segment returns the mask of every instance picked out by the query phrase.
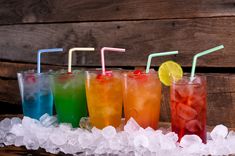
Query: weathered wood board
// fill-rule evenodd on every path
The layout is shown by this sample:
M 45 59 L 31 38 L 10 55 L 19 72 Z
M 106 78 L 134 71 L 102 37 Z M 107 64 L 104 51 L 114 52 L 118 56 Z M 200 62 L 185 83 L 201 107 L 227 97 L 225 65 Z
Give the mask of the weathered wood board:
M 234 50 L 235 40 L 235 17 L 226 17 L 224 18 L 183 19 L 159 20 L 135 21 L 99 22 L 77 23 L 53 24 L 48 24 L 38 25 L 32 24 L 26 25 L 0 26 L 0 36 L 5 36 L 0 41 L 0 58 L 4 60 L 36 63 L 36 53 L 38 49 L 46 48 L 61 47 L 65 49 L 65 53 L 59 54 L 46 54 L 42 56 L 42 63 L 67 65 L 67 52 L 69 48 L 80 46 L 80 47 L 89 46 L 97 48 L 95 52 L 83 52 L 75 54 L 78 58 L 73 60 L 75 64 L 81 66 L 100 66 L 100 48 L 104 46 L 119 47 L 126 48 L 126 54 L 106 53 L 106 64 L 110 66 L 146 66 L 147 57 L 150 53 L 177 50 L 181 53 L 176 56 L 161 57 L 153 60 L 153 65 L 159 65 L 163 60 L 172 59 L 184 66 L 191 66 L 192 58 L 195 54 L 202 51 L 219 45 L 224 44 L 225 48 L 219 52 L 214 53 L 209 56 L 200 58 L 198 62 L 198 66 L 207 67 L 235 67 L 235 54 Z
M 160 19 L 177 18 L 185 18 L 208 17 L 231 16 L 235 16 L 235 4 L 234 0 L 189 0 L 191 1 L 183 0 L 134 0 L 136 1 L 128 0 L 98 0 L 100 1 L 92 0 L 46 0 L 42 1 L 38 0 L 28 1 L 30 0 L 20 0 L 22 1 L 14 0 L 2 0 L 0 3 L 0 9 L 1 13 L 0 18 L 0 24 L 32 23 L 66 22 L 83 21 L 103 21 L 126 20 Z

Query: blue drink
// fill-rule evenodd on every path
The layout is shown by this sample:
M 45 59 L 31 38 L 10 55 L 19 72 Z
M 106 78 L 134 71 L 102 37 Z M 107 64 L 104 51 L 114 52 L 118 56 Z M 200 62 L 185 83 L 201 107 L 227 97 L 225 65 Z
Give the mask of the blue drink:
M 47 113 L 50 115 L 54 114 L 53 113 L 53 98 L 49 83 L 49 75 L 46 73 L 42 73 L 38 74 L 33 72 L 34 71 L 28 71 L 20 73 L 17 74 L 20 91 L 22 100 L 23 112 L 24 116 L 27 116 L 35 119 L 39 119 L 43 114 Z

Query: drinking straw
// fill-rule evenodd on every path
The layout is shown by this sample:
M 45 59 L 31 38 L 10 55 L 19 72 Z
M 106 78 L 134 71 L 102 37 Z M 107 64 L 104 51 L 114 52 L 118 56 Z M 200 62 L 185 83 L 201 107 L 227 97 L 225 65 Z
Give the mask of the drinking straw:
M 72 59 L 72 53 L 75 51 L 93 51 L 96 49 L 94 48 L 86 48 L 80 47 L 78 48 L 72 48 L 69 50 L 68 65 L 68 72 L 71 73 Z
M 192 66 L 191 73 L 190 81 L 193 81 L 195 73 L 196 64 L 197 62 L 197 58 L 208 54 L 219 50 L 225 48 L 223 47 L 225 46 L 221 45 L 207 50 L 206 50 L 195 55 L 194 54 Z
M 101 56 L 102 70 L 102 74 L 105 75 L 105 62 L 104 55 L 104 51 L 108 51 L 121 52 L 125 52 L 125 49 L 119 48 L 104 47 L 101 49 Z
M 63 50 L 63 48 L 54 48 L 50 49 L 42 49 L 38 50 L 37 57 L 37 73 L 40 73 L 41 71 L 41 53 L 57 52 L 62 52 Z
M 169 52 L 165 52 L 157 53 L 153 53 L 148 56 L 147 66 L 146 69 L 146 73 L 149 73 L 151 62 L 152 58 L 155 57 L 164 56 L 178 54 L 178 51 L 171 51 Z

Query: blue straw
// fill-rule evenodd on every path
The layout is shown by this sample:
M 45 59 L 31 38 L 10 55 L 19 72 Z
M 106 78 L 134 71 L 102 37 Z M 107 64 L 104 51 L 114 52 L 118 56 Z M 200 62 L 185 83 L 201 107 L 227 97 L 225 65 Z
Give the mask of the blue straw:
M 63 48 L 53 48 L 51 49 L 42 49 L 38 50 L 37 57 L 37 73 L 41 73 L 41 53 L 57 52 L 62 52 L 63 50 Z

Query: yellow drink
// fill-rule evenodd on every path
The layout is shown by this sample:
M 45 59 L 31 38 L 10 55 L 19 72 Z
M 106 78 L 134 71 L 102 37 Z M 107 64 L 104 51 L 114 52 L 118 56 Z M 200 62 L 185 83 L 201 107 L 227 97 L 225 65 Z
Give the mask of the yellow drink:
M 101 129 L 109 125 L 116 127 L 117 127 L 121 124 L 122 106 L 122 95 L 121 76 L 119 72 L 108 72 L 107 71 L 105 75 L 102 75 L 101 71 L 90 71 L 86 72 L 86 88 L 87 102 L 90 120 L 91 124 L 96 127 Z

